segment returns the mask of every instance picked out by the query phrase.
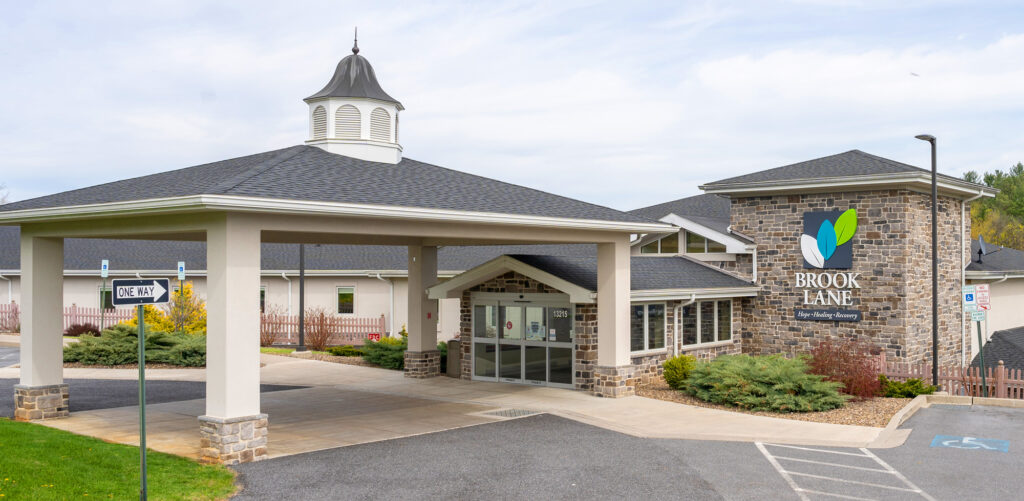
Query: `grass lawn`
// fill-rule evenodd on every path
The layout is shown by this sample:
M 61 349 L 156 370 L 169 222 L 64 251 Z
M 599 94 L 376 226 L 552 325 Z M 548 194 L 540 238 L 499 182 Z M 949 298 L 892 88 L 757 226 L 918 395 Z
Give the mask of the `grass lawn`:
M 111 443 L 35 424 L 16 422 L 0 417 L 0 499 L 58 500 L 63 499 L 138 499 L 139 481 L 139 447 Z M 223 500 L 235 492 L 234 473 L 222 466 L 206 466 L 186 458 L 150 451 L 147 455 L 149 499 L 158 500 Z
M 262 347 L 260 349 L 260 353 L 271 354 L 288 354 L 292 353 L 295 349 L 290 348 Z

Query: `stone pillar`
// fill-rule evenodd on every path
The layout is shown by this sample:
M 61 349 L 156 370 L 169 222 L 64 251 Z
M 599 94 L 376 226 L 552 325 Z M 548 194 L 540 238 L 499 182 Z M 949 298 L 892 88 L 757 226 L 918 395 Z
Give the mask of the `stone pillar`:
M 408 349 L 405 354 L 405 377 L 426 378 L 440 375 L 440 354 L 437 348 L 437 323 L 438 301 L 427 298 L 426 289 L 437 283 L 437 246 L 428 246 L 410 245 L 408 251 Z
M 242 215 L 225 215 L 224 219 L 212 224 L 207 231 L 207 265 L 208 269 L 207 298 L 208 319 L 207 350 L 206 415 L 200 417 L 201 461 L 233 464 L 263 459 L 267 456 L 266 442 L 267 415 L 260 412 L 259 309 L 260 261 L 260 230 L 255 222 Z
M 598 352 L 597 366 L 595 370 L 594 393 L 599 396 L 618 397 L 632 395 L 635 387 L 634 370 L 631 364 L 629 345 L 630 326 L 629 321 L 630 291 L 630 261 L 628 237 L 624 236 L 615 242 L 598 244 L 597 338 Z
M 20 355 L 21 359 L 20 384 L 15 387 L 15 419 L 22 421 L 63 417 L 68 416 L 68 386 L 63 383 L 63 344 L 62 340 L 63 318 L 63 238 L 34 237 L 29 229 L 23 229 L 21 236 L 22 303 Z

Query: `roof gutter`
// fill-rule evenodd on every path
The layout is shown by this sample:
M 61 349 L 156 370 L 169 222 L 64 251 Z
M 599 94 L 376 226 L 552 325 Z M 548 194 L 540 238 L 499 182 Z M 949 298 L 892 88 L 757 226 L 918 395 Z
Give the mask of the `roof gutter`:
M 705 193 L 716 194 L 783 192 L 810 191 L 822 189 L 849 187 L 873 187 L 881 185 L 902 185 L 919 184 L 923 186 L 931 186 L 930 172 L 919 173 L 899 173 L 856 176 L 847 176 L 813 179 L 799 179 L 727 183 L 711 183 L 699 186 Z M 984 196 L 995 196 L 1000 190 L 982 186 L 979 190 L 979 185 L 949 177 L 938 179 L 938 186 L 944 190 L 968 194 L 980 193 Z
M 631 301 L 664 300 L 710 299 L 715 298 L 746 297 L 756 297 L 760 291 L 760 287 L 750 286 L 741 286 L 739 287 L 704 288 L 632 290 L 630 297 Z
M 627 222 L 497 213 L 383 205 L 312 201 L 221 195 L 192 195 L 186 196 L 46 208 L 0 211 L 0 223 L 7 224 L 82 219 L 100 217 L 113 217 L 208 211 L 227 211 L 307 215 L 325 215 L 447 222 L 478 223 L 570 229 L 616 231 L 635 233 L 668 232 L 676 231 L 673 226 L 661 223 Z

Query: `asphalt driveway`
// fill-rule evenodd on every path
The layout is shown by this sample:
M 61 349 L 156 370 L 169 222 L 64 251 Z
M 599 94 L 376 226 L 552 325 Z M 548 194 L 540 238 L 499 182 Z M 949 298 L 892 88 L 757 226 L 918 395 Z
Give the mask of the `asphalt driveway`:
M 113 408 L 138 405 L 138 386 L 135 380 L 64 379 L 69 386 L 69 406 L 72 413 L 80 411 Z M 153 404 L 205 398 L 205 382 L 153 380 L 146 383 L 146 404 Z M 0 379 L 0 417 L 13 418 L 13 386 L 19 383 L 17 379 Z M 269 385 L 261 385 L 261 392 L 270 392 L 303 388 L 303 386 Z
M 12 366 L 18 364 L 20 360 L 20 348 L 16 346 L 15 347 L 5 346 L 0 346 L 0 368 Z

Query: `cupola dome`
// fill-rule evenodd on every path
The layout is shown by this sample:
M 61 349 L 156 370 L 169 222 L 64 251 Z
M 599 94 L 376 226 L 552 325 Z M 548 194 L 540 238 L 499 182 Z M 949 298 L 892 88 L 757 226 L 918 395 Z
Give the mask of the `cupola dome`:
M 317 146 L 333 153 L 371 161 L 398 163 L 401 159 L 402 149 L 398 142 L 398 112 L 405 109 L 402 104 L 384 91 L 377 80 L 374 70 L 367 59 L 359 55 L 358 42 L 356 38 L 351 54 L 343 58 L 338 64 L 333 76 L 326 86 L 318 92 L 304 99 L 309 106 L 310 128 L 306 144 Z

